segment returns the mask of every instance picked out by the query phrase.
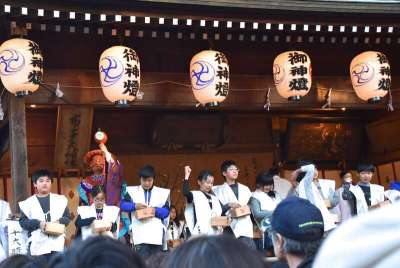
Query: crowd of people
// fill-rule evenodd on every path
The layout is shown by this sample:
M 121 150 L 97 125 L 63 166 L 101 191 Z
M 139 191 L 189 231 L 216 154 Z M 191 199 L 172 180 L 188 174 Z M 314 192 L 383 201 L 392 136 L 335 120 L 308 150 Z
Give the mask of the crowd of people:
M 214 185 L 214 174 L 206 169 L 197 175 L 197 189 L 190 189 L 192 171 L 190 166 L 185 166 L 182 192 L 186 201 L 183 219 L 170 200 L 170 189 L 158 187 L 155 168 L 148 164 L 139 169 L 140 185 L 128 186 L 121 181 L 120 164 L 104 147 L 88 156 L 87 162 L 93 166 L 97 173 L 83 180 L 79 187 L 81 203 L 77 210 L 75 224 L 78 230 L 75 239 L 69 248 L 65 249 L 65 228 L 71 221 L 66 196 L 51 193 L 52 176 L 47 170 L 40 170 L 31 175 L 36 194 L 19 203 L 20 213 L 19 224 L 27 236 L 27 253 L 10 256 L 3 250 L 1 267 L 238 267 L 395 267 L 400 260 L 400 216 L 398 212 L 400 201 L 399 184 L 391 184 L 392 189 L 385 192 L 384 187 L 371 183 L 375 167 L 368 163 L 360 163 L 357 168 L 357 182 L 353 181 L 352 174 L 346 170 L 341 172 L 342 184 L 337 188 L 334 181 L 320 178 L 316 165 L 308 161 L 299 161 L 297 168 L 288 180 L 279 177 L 279 170 L 273 169 L 260 172 L 255 179 L 257 188 L 252 192 L 249 187 L 240 183 L 238 165 L 232 160 L 223 161 L 220 170 L 225 182 L 221 185 Z M 1 205 L 1 220 L 5 221 L 10 211 L 4 201 Z

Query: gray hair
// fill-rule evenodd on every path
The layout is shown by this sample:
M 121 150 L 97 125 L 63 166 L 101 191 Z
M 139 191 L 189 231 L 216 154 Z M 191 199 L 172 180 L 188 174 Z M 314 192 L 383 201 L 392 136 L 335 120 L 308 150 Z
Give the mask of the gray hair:
M 301 241 L 290 239 L 285 237 L 280 234 L 282 236 L 283 240 L 283 252 L 286 254 L 290 254 L 303 257 L 315 255 L 317 252 L 319 248 L 322 241 L 322 239 L 314 241 Z M 272 240 L 275 245 L 277 238 L 277 234 L 275 231 L 271 230 Z

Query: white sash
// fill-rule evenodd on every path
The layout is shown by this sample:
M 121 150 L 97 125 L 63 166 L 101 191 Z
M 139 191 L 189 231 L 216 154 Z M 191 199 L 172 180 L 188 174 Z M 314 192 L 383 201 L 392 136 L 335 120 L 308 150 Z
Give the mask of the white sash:
M 166 232 L 169 220 L 169 217 L 168 217 L 162 221 L 161 219 L 154 217 L 148 219 L 142 220 L 136 219 L 134 211 L 133 213 L 132 211 L 131 216 L 132 225 L 131 223 L 132 231 L 133 242 L 135 245 L 144 244 L 162 245 L 166 248 Z M 168 200 L 169 202 L 170 190 L 153 186 L 151 193 L 149 207 L 163 207 Z M 134 203 L 139 203 L 146 204 L 144 195 L 144 191 L 142 186 L 130 186 L 126 189 Z
M 119 208 L 115 206 L 108 206 L 104 203 L 103 210 L 103 220 L 112 223 L 110 224 L 117 223 L 118 225 L 119 219 Z M 81 219 L 85 219 L 94 217 L 95 218 L 97 217 L 95 205 L 93 204 L 90 206 L 79 206 L 77 210 L 78 215 L 80 215 Z M 82 240 L 84 240 L 91 236 L 97 235 L 95 234 L 97 233 L 93 233 L 91 226 L 84 226 L 81 228 L 82 234 Z M 106 232 L 106 235 L 113 238 L 117 238 L 118 228 L 114 234 L 110 231 Z
M 333 195 L 335 192 L 335 182 L 334 180 L 322 179 L 318 179 L 318 181 L 321 187 L 321 189 L 323 196 L 324 199 L 329 199 L 331 195 Z
M 44 233 L 39 229 L 37 229 L 31 233 L 31 235 L 28 240 L 28 242 L 31 242 L 30 249 L 31 255 L 41 255 L 50 253 L 53 251 L 63 251 L 64 247 L 65 239 L 65 234 L 58 236 L 50 236 Z M 40 221 L 45 221 L 45 215 L 35 194 L 25 200 L 18 203 L 22 212 L 26 215 L 28 219 L 36 219 Z M 56 194 L 50 193 L 50 212 L 51 220 L 55 221 L 61 218 L 67 206 L 67 200 L 65 196 Z
M 251 197 L 251 192 L 247 186 L 238 183 L 238 193 L 239 201 L 236 197 L 230 186 L 226 183 L 222 184 L 224 185 L 217 186 L 213 188 L 213 191 L 216 195 L 223 205 L 225 205 L 231 202 L 238 203 L 242 206 L 244 206 L 248 204 Z M 243 236 L 246 237 L 253 238 L 253 226 L 250 215 L 244 217 L 232 219 L 230 226 L 236 238 Z M 230 212 L 228 210 L 227 215 L 230 216 Z
M 6 235 L 4 231 L 4 227 L 6 226 L 6 220 L 11 213 L 10 207 L 8 202 L 4 201 L 5 200 L 0 200 L 0 227 L 1 225 L 0 234 L 0 243 L 0 262 L 4 259 L 6 258 L 6 247 L 7 243 L 6 239 Z
M 313 165 L 302 166 L 301 170 L 306 173 L 306 174 L 299 184 L 298 189 L 299 197 L 307 199 L 317 207 L 320 209 L 323 218 L 324 224 L 324 230 L 327 231 L 332 229 L 336 227 L 335 221 L 335 217 L 330 213 L 325 204 L 324 200 L 319 191 L 317 187 L 313 182 L 315 166 Z
M 181 222 L 179 227 L 173 220 L 173 222 L 169 224 L 168 229 L 167 236 L 167 240 L 175 240 L 179 239 L 182 233 L 183 229 L 183 225 Z
M 200 191 L 190 191 L 193 195 L 193 203 L 186 206 L 185 213 L 185 217 L 188 227 L 190 231 L 193 236 L 202 234 L 207 235 L 216 235 L 222 233 L 223 229 L 221 228 L 215 228 L 211 226 L 211 218 L 217 216 L 221 216 L 222 210 L 220 203 L 217 197 L 211 194 L 212 208 L 210 208 L 208 200 L 204 193 Z M 196 214 L 196 226 L 194 223 L 194 210 Z
M 391 203 L 395 203 L 400 201 L 400 191 L 396 190 L 388 190 L 384 192 L 385 197 L 389 199 Z

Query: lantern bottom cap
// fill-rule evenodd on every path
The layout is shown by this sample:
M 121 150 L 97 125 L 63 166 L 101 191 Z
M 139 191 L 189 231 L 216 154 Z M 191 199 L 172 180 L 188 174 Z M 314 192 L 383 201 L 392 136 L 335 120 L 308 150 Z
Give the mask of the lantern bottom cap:
M 288 101 L 299 101 L 301 98 L 301 96 L 298 95 L 294 96 L 288 97 Z
M 368 98 L 368 103 L 373 104 L 379 103 L 381 101 L 381 97 L 377 96 L 369 99 Z
M 115 106 L 119 108 L 129 107 L 129 102 L 126 100 L 120 100 L 115 102 Z
M 15 94 L 16 97 L 23 97 L 27 96 L 32 92 L 25 90 L 21 91 L 17 91 Z
M 208 102 L 210 103 L 205 103 L 204 106 L 206 108 L 218 107 L 219 106 L 219 102 Z

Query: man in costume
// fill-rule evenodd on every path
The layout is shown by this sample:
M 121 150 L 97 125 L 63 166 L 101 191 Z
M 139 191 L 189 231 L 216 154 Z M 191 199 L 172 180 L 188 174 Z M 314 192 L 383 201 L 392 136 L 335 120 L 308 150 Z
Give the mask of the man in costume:
M 123 179 L 123 165 L 117 160 L 115 156 L 110 153 L 104 143 L 99 143 L 99 149 L 89 151 L 84 158 L 85 164 L 89 166 L 93 174 L 84 178 L 78 186 L 78 191 L 80 198 L 80 205 L 90 206 L 93 202 L 92 198 L 90 194 L 91 190 L 94 186 L 101 185 L 105 187 L 107 195 L 106 205 L 115 206 L 119 207 L 121 196 L 124 196 L 126 192 L 126 183 Z M 124 213 L 121 213 L 121 217 L 120 228 L 118 238 L 122 237 L 128 233 L 130 223 L 129 216 Z

